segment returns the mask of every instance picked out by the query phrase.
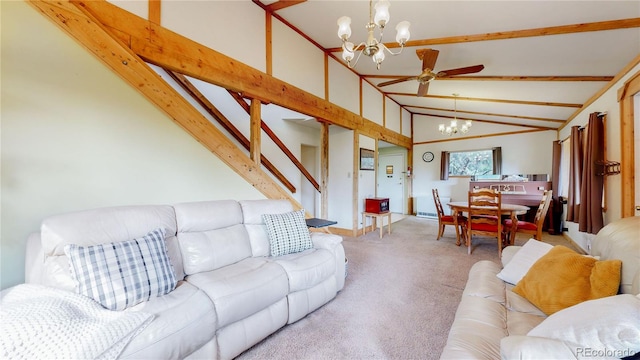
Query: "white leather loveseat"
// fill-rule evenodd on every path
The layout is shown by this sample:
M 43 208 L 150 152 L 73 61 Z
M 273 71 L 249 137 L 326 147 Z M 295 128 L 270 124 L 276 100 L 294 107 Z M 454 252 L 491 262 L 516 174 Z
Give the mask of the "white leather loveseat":
M 270 255 L 270 243 L 263 215 L 293 212 L 291 203 L 285 200 L 259 200 L 243 201 L 225 200 L 168 205 L 111 207 L 53 216 L 42 221 L 41 232 L 30 235 L 27 246 L 26 283 L 35 283 L 72 291 L 75 284 L 69 270 L 69 260 L 63 248 L 70 243 L 86 246 L 125 241 L 140 237 L 157 228 L 165 229 L 166 249 L 177 279 L 177 287 L 165 295 L 155 297 L 124 310 L 151 313 L 154 317 L 147 327 L 130 341 L 119 356 L 125 359 L 181 359 L 185 358 L 230 359 L 257 343 L 278 329 L 303 317 L 334 298 L 345 283 L 345 257 L 341 236 L 311 232 L 312 248 L 276 257 Z
M 595 358 L 618 358 L 630 356 L 640 351 L 640 297 L 636 296 L 640 293 L 640 216 L 616 221 L 602 228 L 592 243 L 592 255 L 602 260 L 617 259 L 622 261 L 619 290 L 617 295 L 582 302 L 554 313 L 548 316 L 526 299 L 511 290 L 515 287 L 497 277 L 503 268 L 492 261 L 480 261 L 473 265 L 450 331 L 441 359 L 572 359 Z M 525 246 L 511 246 L 503 249 L 502 262 L 505 270 L 510 262 L 524 259 L 516 256 Z

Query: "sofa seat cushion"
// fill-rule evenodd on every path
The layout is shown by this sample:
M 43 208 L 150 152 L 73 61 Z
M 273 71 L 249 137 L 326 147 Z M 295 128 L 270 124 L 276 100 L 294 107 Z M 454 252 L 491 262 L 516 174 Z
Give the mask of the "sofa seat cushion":
M 450 330 L 446 346 L 440 359 L 498 359 L 500 351 L 500 340 L 508 335 L 506 310 L 503 305 L 490 299 L 473 296 L 462 296 L 453 324 Z
M 482 261 L 479 261 L 473 265 L 469 272 L 469 277 L 467 283 L 463 292 L 463 296 L 473 296 L 486 298 L 501 304 L 505 304 L 505 283 L 495 276 L 501 270 L 499 265 L 493 262 L 486 260 Z
M 154 319 L 142 332 L 132 339 L 121 355 L 120 359 L 137 359 L 184 358 L 201 347 L 215 336 L 216 315 L 211 301 L 207 295 L 196 287 L 184 281 L 180 281 L 174 291 L 161 297 L 156 297 L 125 310 L 126 311 L 141 311 L 155 315 Z
M 204 291 L 213 302 L 217 316 L 217 329 L 248 317 L 264 309 L 286 297 L 289 288 L 287 275 L 282 267 L 276 263 L 265 258 L 247 258 L 237 263 L 226 266 L 213 271 L 199 273 L 187 276 L 186 280 Z
M 312 249 L 302 252 L 286 255 L 276 258 L 276 262 L 282 266 L 286 272 L 289 280 L 289 291 L 294 292 L 311 288 L 333 276 L 336 270 L 335 260 L 333 255 L 328 250 L 322 249 Z

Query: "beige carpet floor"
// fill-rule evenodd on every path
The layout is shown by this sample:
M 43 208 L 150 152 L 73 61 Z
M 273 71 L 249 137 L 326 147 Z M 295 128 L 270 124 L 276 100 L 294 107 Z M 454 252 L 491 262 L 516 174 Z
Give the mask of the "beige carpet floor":
M 345 237 L 343 243 L 348 261 L 348 274 L 344 288 L 332 301 L 295 323 L 284 327 L 238 357 L 244 360 L 255 359 L 438 359 L 444 346 L 471 266 L 480 259 L 498 262 L 496 239 L 475 238 L 471 256 L 467 254 L 467 248 L 455 246 L 455 233 L 453 227 L 447 227 L 443 238 L 436 242 L 437 221 L 409 216 L 392 224 L 392 235 L 385 234 L 381 240 L 377 230 L 358 237 Z M 544 242 L 574 247 L 561 236 L 552 236 L 545 233 Z M 529 237 L 519 236 L 515 245 L 523 245 Z

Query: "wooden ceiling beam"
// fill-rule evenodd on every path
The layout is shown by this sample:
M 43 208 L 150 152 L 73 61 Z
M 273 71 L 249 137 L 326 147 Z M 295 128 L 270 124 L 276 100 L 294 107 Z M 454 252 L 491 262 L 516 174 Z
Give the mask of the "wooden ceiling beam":
M 429 116 L 434 117 L 450 119 L 465 120 L 470 120 L 476 122 L 496 124 L 503 125 L 515 126 L 533 128 L 537 129 L 552 130 L 558 129 L 554 127 L 538 126 L 536 125 L 520 124 L 503 121 L 487 120 L 473 118 L 469 118 L 456 116 L 442 115 L 433 114 L 425 113 L 414 113 L 417 115 Z
M 533 101 L 516 100 L 498 99 L 484 98 L 462 97 L 458 97 L 438 95 L 426 95 L 421 98 L 453 99 L 455 98 L 459 101 L 470 101 L 491 102 L 506 103 L 526 105 L 547 106 L 565 107 L 574 108 L 581 108 L 583 104 L 571 103 L 541 102 Z M 415 93 L 387 92 L 384 93 L 388 95 L 405 96 L 412 96 L 416 97 Z
M 437 143 L 453 141 L 475 139 L 491 137 L 500 136 L 505 136 L 512 135 L 523 134 L 542 131 L 548 131 L 545 129 L 531 129 L 533 130 L 528 130 L 505 132 L 479 135 L 471 136 L 454 136 L 443 139 L 438 140 L 434 140 L 419 142 L 414 142 L 413 145 L 420 145 Z
M 273 12 L 292 6 L 302 3 L 306 2 L 306 0 L 281 0 L 276 2 L 269 5 L 265 5 L 265 10 L 270 11 L 268 12 Z
M 454 80 L 477 81 L 553 81 L 576 82 L 590 81 L 603 82 L 607 82 L 612 80 L 615 76 L 454 76 L 450 77 L 440 77 L 436 79 L 437 81 L 444 80 Z M 390 79 L 401 78 L 412 75 L 380 75 L 371 74 L 367 75 L 362 75 L 362 77 L 372 79 L 378 78 L 379 79 Z
M 114 30 L 114 35 L 125 40 L 132 51 L 150 63 L 236 92 L 267 100 L 274 104 L 312 117 L 319 118 L 348 129 L 357 129 L 368 136 L 378 139 L 383 139 L 396 145 L 407 148 L 411 146 L 411 138 L 392 131 L 332 103 L 258 70 L 196 42 L 128 12 L 105 1 L 89 1 L 85 2 L 72 0 L 71 2 L 86 11 L 104 26 Z
M 472 42 L 498 40 L 531 37 L 566 34 L 599 31 L 640 27 L 640 18 L 630 18 L 626 19 L 565 25 L 531 29 L 478 34 L 446 37 L 429 39 L 411 40 L 406 43 L 405 47 L 414 47 Z M 399 48 L 398 43 L 384 43 L 389 48 Z M 327 49 L 327 51 L 336 52 L 342 51 L 341 47 Z
M 527 120 L 541 121 L 561 123 L 565 123 L 565 120 L 538 117 L 534 117 L 518 115 L 501 114 L 484 112 L 480 112 L 450 109 L 419 106 L 406 105 L 407 108 L 413 108 L 427 110 L 443 111 L 452 112 L 471 114 L 478 115 L 490 116 L 503 117 L 513 118 Z

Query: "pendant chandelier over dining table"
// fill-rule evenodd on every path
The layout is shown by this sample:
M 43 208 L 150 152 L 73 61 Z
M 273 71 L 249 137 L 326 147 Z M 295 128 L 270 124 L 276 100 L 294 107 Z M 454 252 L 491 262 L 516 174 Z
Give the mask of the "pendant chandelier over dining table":
M 394 53 L 383 44 L 383 31 L 389 20 L 390 16 L 389 10 L 390 4 L 388 0 L 379 0 L 375 6 L 375 16 L 373 16 L 373 4 L 371 0 L 369 2 L 369 21 L 366 26 L 368 35 L 366 41 L 354 46 L 354 43 L 348 41 L 351 34 L 351 18 L 347 16 L 340 17 L 337 22 L 338 26 L 338 36 L 342 40 L 343 58 L 346 61 L 349 68 L 354 67 L 362 54 L 371 57 L 378 70 L 385 58 L 385 50 L 392 55 L 397 55 L 401 53 L 410 36 L 409 28 L 411 24 L 407 21 L 401 21 L 396 27 L 397 34 L 396 40 L 400 46 L 400 51 Z M 374 31 L 376 27 L 380 29 L 380 34 L 378 40 L 374 35 Z M 359 52 L 355 60 L 352 64 L 356 52 Z
M 450 121 L 450 123 L 448 126 L 443 123 L 439 125 L 439 130 L 441 134 L 445 134 L 451 136 L 458 133 L 467 133 L 472 125 L 472 120 L 466 120 L 458 129 L 457 110 L 457 105 L 456 101 L 459 94 L 455 93 L 451 95 L 455 96 L 454 97 L 454 119 Z

